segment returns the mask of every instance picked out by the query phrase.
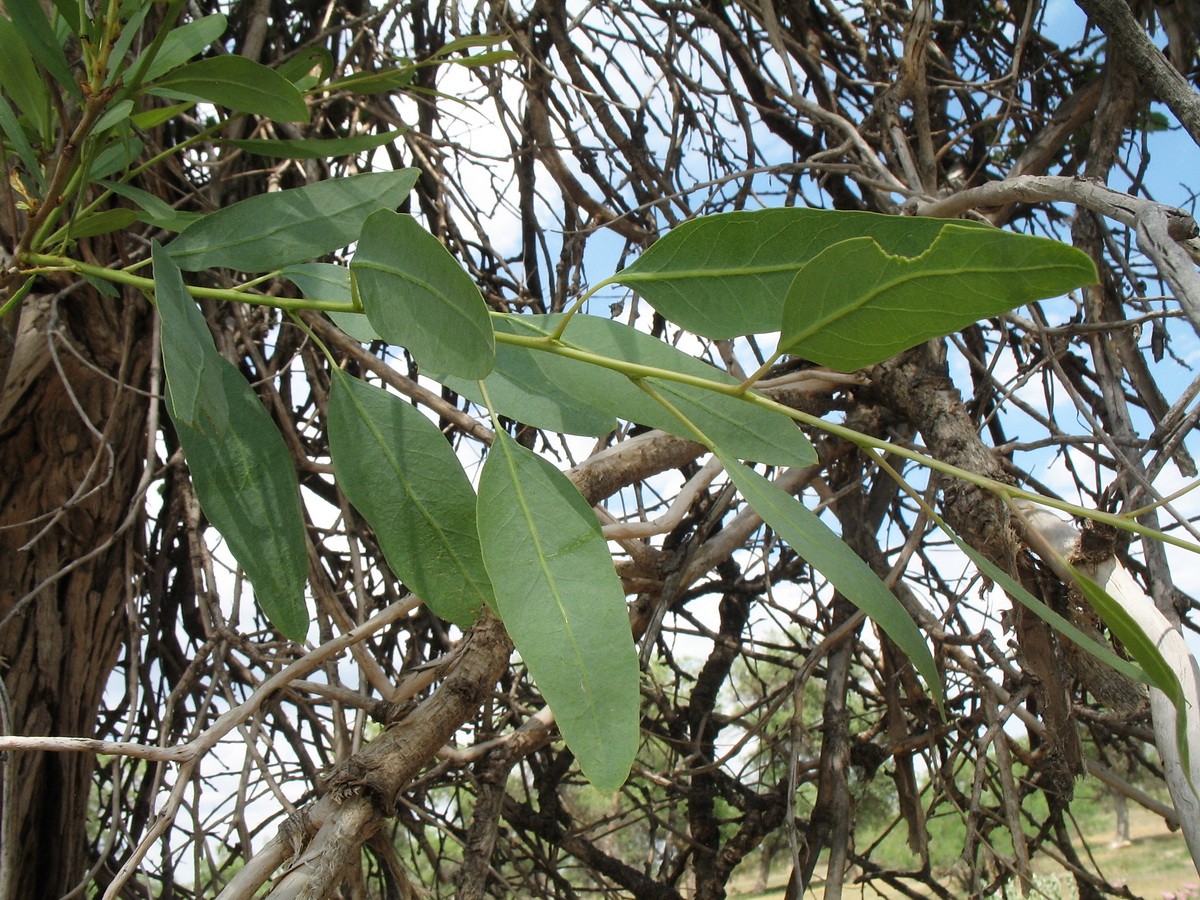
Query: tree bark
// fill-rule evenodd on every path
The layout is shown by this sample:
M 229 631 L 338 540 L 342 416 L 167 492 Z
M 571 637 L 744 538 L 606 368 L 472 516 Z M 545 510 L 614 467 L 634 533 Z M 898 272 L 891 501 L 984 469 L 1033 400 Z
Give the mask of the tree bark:
M 94 736 L 106 682 L 117 658 L 123 632 L 121 611 L 131 594 L 132 565 L 140 538 L 140 515 L 131 512 L 144 462 L 148 400 L 128 387 L 145 389 L 152 349 L 145 337 L 145 307 L 139 300 L 111 301 L 69 288 L 58 294 L 26 301 L 7 378 L 0 393 L 0 554 L 6 574 L 0 582 L 0 669 L 11 705 L 13 731 L 20 735 Z M 11 756 L 5 774 L 4 843 L 0 865 L 0 899 L 59 898 L 77 885 L 89 869 L 87 822 L 94 757 L 88 754 L 28 752 Z

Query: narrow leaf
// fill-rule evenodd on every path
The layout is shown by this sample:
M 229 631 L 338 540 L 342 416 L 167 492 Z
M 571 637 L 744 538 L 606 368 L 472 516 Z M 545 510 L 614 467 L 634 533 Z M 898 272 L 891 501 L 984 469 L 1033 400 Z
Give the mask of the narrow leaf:
M 688 331 L 713 338 L 729 338 L 747 334 L 778 331 L 786 295 L 800 267 L 829 246 L 848 239 L 870 235 L 889 253 L 912 257 L 926 251 L 946 224 L 946 220 L 860 212 L 788 208 L 724 213 L 699 218 L 675 227 L 614 278 L 639 292 L 656 310 Z M 962 227 L 991 232 L 990 225 L 962 222 Z
M 293 83 L 274 70 L 247 58 L 235 55 L 225 55 L 195 61 L 172 71 L 142 89 L 147 93 L 173 99 L 204 101 L 220 105 L 236 111 L 251 113 L 282 122 L 308 122 L 308 110 L 303 97 Z
M 301 51 L 279 66 L 276 70 L 302 91 L 308 90 L 328 78 L 336 65 L 331 53 L 325 47 L 313 46 Z
M 357 284 L 359 298 L 370 322 L 384 340 L 406 347 L 421 364 L 465 378 L 483 378 L 491 371 L 495 356 L 494 339 L 487 306 L 476 284 L 439 240 L 419 225 L 411 215 L 382 211 L 374 213 L 364 224 L 351 269 Z
M 550 706 L 564 738 L 589 781 L 600 791 L 616 791 L 628 776 L 639 742 L 639 669 L 622 589 L 595 515 L 573 484 L 557 469 L 500 431 L 485 463 L 479 485 L 478 522 L 484 560 L 496 594 L 497 609 L 524 662 Z
M 25 166 L 27 173 L 34 181 L 42 193 L 46 190 L 46 185 L 40 164 L 10 104 L 0 94 L 0 130 L 10 142 Z
M 410 86 L 416 70 L 412 65 L 399 68 L 377 71 L 361 71 L 329 83 L 325 87 L 328 91 L 343 90 L 362 95 L 367 95 L 387 91 L 403 90 Z
M 174 104 L 164 107 L 157 107 L 132 115 L 131 120 L 134 125 L 143 130 L 149 130 L 175 117 L 179 114 L 195 106 L 195 101 L 188 101 L 182 103 Z
M 82 217 L 71 223 L 67 231 L 67 236 L 72 239 L 91 237 L 109 233 L 127 228 L 139 219 L 137 210 L 118 208 L 99 212 Z
M 167 248 L 182 270 L 195 271 L 213 267 L 226 267 L 245 272 L 262 272 L 308 261 L 356 241 L 368 217 L 377 210 L 394 208 L 402 202 L 415 183 L 419 171 L 410 168 L 396 171 L 364 174 L 318 182 L 304 187 L 257 195 L 207 215 L 190 226 Z
M 150 83 L 181 66 L 214 43 L 226 31 L 227 19 L 223 14 L 212 14 L 191 21 L 171 29 L 166 36 L 153 60 L 142 77 L 142 83 Z M 128 69 L 135 74 L 143 61 L 140 55 Z
M 6 51 L 0 54 L 0 84 L 16 106 L 26 117 L 32 129 L 43 139 L 52 132 L 49 92 L 34 63 L 31 53 L 12 22 L 0 15 L 0 44 Z M 22 133 L 21 140 L 26 140 Z
M 139 138 L 133 137 L 127 124 L 115 130 L 113 139 L 100 151 L 92 161 L 89 176 L 97 180 L 106 178 L 125 169 L 140 156 L 144 145 Z
M 875 622 L 909 658 L 924 679 L 940 706 L 943 696 L 940 675 L 926 641 L 912 618 L 899 601 L 867 565 L 815 514 L 794 497 L 760 474 L 744 466 L 718 448 L 716 453 L 737 489 L 760 517 L 808 563 L 823 574 L 836 589 Z
M 105 111 L 93 128 L 93 133 L 98 135 L 129 118 L 134 107 L 133 100 L 121 100 Z
M 224 538 L 229 550 L 250 580 L 259 606 L 278 630 L 291 640 L 303 640 L 310 622 L 304 595 L 307 572 L 307 547 L 300 500 L 290 453 L 271 417 L 242 375 L 223 358 L 217 372 L 223 399 L 229 410 L 229 428 L 220 439 L 176 421 L 176 430 L 186 458 L 200 505 L 210 522 Z M 173 402 L 168 381 L 168 407 L 174 420 Z
M 847 240 L 827 248 L 806 264 L 794 281 L 785 300 L 779 349 L 847 372 L 876 363 L 926 339 L 954 332 L 980 319 L 1005 312 L 1032 300 L 1059 295 L 1096 280 L 1095 264 L 1084 253 L 1065 244 L 1033 236 L 947 224 L 927 251 L 911 259 L 888 254 L 874 239 L 866 237 Z
M 5 7 L 24 45 L 57 81 L 74 97 L 81 97 L 80 88 L 73 77 L 60 43 L 40 3 L 36 0 L 6 0 Z
M 387 133 L 362 135 L 354 137 L 333 139 L 283 140 L 252 139 L 242 140 L 227 140 L 223 142 L 248 152 L 270 158 L 307 159 L 321 159 L 351 155 L 372 150 L 385 144 L 391 143 L 408 129 L 398 129 Z
M 307 574 L 307 548 L 300 502 L 291 456 L 272 419 L 239 371 L 218 353 L 203 318 L 187 293 L 180 271 L 157 243 L 152 244 L 157 301 L 162 319 L 162 350 L 167 379 L 168 409 L 187 460 L 200 505 L 252 583 L 259 604 L 272 623 L 286 636 L 301 641 L 307 631 L 308 616 L 303 592 Z
M 1147 684 L 1155 684 L 1148 673 L 1136 665 L 1116 655 L 1111 648 L 1088 636 L 1067 619 L 1056 612 L 1032 594 L 1013 578 L 960 538 L 939 518 L 934 518 L 938 525 L 951 539 L 962 552 L 970 558 L 981 572 L 1003 589 L 1005 593 L 1028 609 L 1081 649 L 1103 663 L 1132 679 Z
M 330 450 L 338 482 L 348 498 L 371 525 L 390 568 L 436 614 L 462 627 L 470 626 L 485 603 L 492 604 L 492 593 L 481 555 L 475 521 L 476 498 L 467 477 L 448 440 L 431 420 L 400 398 L 335 369 L 328 408 Z
M 177 425 L 184 425 L 196 432 L 218 439 L 229 429 L 229 412 L 220 371 L 224 360 L 218 352 L 204 317 L 189 294 L 178 267 L 157 242 L 151 242 L 156 302 L 162 322 L 161 338 L 164 368 L 172 399 L 172 417 Z

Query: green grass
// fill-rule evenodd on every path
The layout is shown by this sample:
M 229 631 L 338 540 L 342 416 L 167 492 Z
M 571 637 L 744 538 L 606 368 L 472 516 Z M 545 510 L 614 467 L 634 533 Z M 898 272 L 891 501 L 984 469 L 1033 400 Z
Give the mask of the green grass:
M 1134 895 L 1154 900 L 1200 900 L 1200 877 L 1192 863 L 1181 833 L 1169 831 L 1160 818 L 1133 804 L 1129 804 L 1131 843 L 1123 847 L 1110 847 L 1115 835 L 1115 819 L 1109 798 L 1103 795 L 1092 798 L 1084 796 L 1071 805 L 1097 870 L 1113 884 L 1128 886 Z M 1072 878 L 1062 867 L 1044 855 L 1034 860 L 1035 885 L 1029 897 L 1038 900 L 1074 900 L 1078 895 Z M 963 848 L 962 829 L 947 818 L 945 822 L 930 822 L 932 856 L 936 871 L 946 874 L 943 882 L 952 893 L 962 892 L 950 879 L 948 859 L 951 863 Z M 747 876 L 734 879 L 728 896 L 766 900 L 782 900 L 788 872 L 783 860 L 780 868 L 773 872 L 767 893 L 753 893 L 752 866 L 746 866 Z M 889 837 L 879 849 L 881 863 L 885 858 L 900 868 L 915 867 L 915 861 L 905 844 L 902 832 Z M 879 884 L 867 886 L 847 884 L 843 894 L 850 900 L 869 900 L 901 896 Z M 818 885 L 806 895 L 806 900 L 822 900 L 823 892 Z M 1076 849 L 1085 861 L 1089 858 L 1082 842 L 1076 839 Z M 1008 896 L 1018 899 L 1021 895 L 1015 883 Z

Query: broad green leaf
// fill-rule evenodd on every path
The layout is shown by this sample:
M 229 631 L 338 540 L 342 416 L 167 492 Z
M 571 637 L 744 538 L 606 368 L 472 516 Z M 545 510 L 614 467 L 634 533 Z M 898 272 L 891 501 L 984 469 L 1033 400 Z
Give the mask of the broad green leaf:
M 155 241 L 151 245 L 154 272 L 156 305 L 162 321 L 161 338 L 164 369 L 172 397 L 172 417 L 176 423 L 218 439 L 228 431 L 229 411 L 222 387 L 221 365 L 226 362 L 217 350 L 205 319 L 188 292 L 180 271 L 166 251 Z
M 484 382 L 492 408 L 496 413 L 536 428 L 562 433 L 595 436 L 603 435 L 615 430 L 616 416 L 581 401 L 550 378 L 540 364 L 545 353 L 498 342 L 495 367 Z M 445 375 L 437 375 L 443 384 L 481 406 L 485 405 L 479 382 Z M 579 378 L 589 378 L 594 368 L 586 364 L 567 361 L 568 366 L 574 366 Z M 497 332 L 511 332 L 512 325 L 498 316 L 494 321 Z M 623 389 L 633 386 L 625 383 Z
M 327 302 L 345 303 L 349 306 L 353 303 L 351 285 L 350 269 L 345 266 L 328 263 L 306 263 L 287 267 L 281 270 L 280 275 L 290 280 L 308 297 L 312 299 Z
M 351 155 L 371 150 L 394 141 L 408 129 L 399 129 L 381 134 L 370 134 L 347 138 L 334 139 L 274 140 L 263 139 L 227 140 L 223 142 L 248 152 L 270 158 L 311 159 L 321 159 Z
M 225 55 L 199 60 L 172 71 L 142 89 L 147 93 L 172 99 L 204 101 L 220 105 L 236 111 L 251 113 L 282 122 L 308 122 L 308 110 L 303 97 L 294 85 L 276 71 L 247 58 L 235 55 Z
M 867 565 L 823 522 L 797 499 L 769 480 L 718 449 L 716 453 L 735 486 L 758 515 L 811 566 L 822 573 L 838 591 L 872 619 L 908 657 L 925 681 L 940 706 L 943 696 L 940 676 L 933 657 L 923 636 L 912 618 L 899 601 Z
M 338 484 L 373 529 L 390 568 L 436 614 L 464 628 L 473 622 L 483 605 L 492 603 L 492 590 L 483 564 L 475 522 L 476 497 L 449 441 L 436 425 L 405 400 L 334 369 L 328 412 L 330 451 Z
M 39 0 L 6 0 L 5 7 L 25 47 L 68 92 L 76 97 L 81 97 L 81 91 L 72 74 L 60 42 L 49 22 Z
M 212 14 L 191 21 L 170 30 L 142 78 L 143 83 L 152 82 L 184 64 L 210 46 L 226 31 L 227 18 L 221 14 Z M 136 73 L 143 60 L 140 56 L 130 67 L 129 71 Z
M 535 681 L 550 706 L 564 738 L 589 781 L 600 791 L 614 791 L 626 780 L 639 744 L 639 669 L 622 588 L 595 514 L 573 484 L 556 468 L 499 431 L 479 477 L 478 526 L 485 563 L 495 591 L 497 611 Z
M 176 263 L 187 272 L 222 266 L 244 272 L 263 272 L 308 261 L 345 246 L 357 239 L 367 218 L 378 210 L 396 208 L 407 196 L 418 176 L 418 170 L 410 168 L 396 171 L 364 174 L 318 182 L 304 187 L 257 195 L 211 213 L 188 227 L 168 248 Z
M 16 106 L 26 117 L 32 129 L 44 139 L 53 132 L 49 94 L 45 84 L 38 72 L 29 49 L 11 20 L 0 15 L 0 45 L 6 49 L 0 55 L 0 84 Z M 23 133 L 20 140 L 25 140 Z
M 849 371 L 879 362 L 928 338 L 952 333 L 986 317 L 996 315 L 1033 300 L 1055 296 L 1096 280 L 1096 270 L 1090 258 L 1074 247 L 1043 238 L 945 223 L 940 235 L 925 252 L 911 259 L 886 253 L 872 237 L 854 238 L 829 247 L 806 264 L 790 287 L 784 306 L 779 351 L 798 355 L 835 369 Z
M 97 212 L 80 218 L 70 223 L 66 233 L 68 237 L 74 239 L 90 237 L 109 233 L 127 228 L 139 219 L 139 213 L 133 209 L 118 208 Z
M 351 276 L 348 267 L 325 263 L 309 263 L 285 268 L 279 273 L 294 283 L 307 298 L 323 302 L 352 304 Z M 327 310 L 326 315 L 341 329 L 356 340 L 366 343 L 382 339 L 370 324 L 363 312 L 336 312 Z
M 26 168 L 28 175 L 35 181 L 40 192 L 46 191 L 46 185 L 40 164 L 10 104 L 0 94 L 0 129 L 16 151 Z
M 615 280 L 638 291 L 657 311 L 686 330 L 712 338 L 726 338 L 779 330 L 785 296 L 802 265 L 831 245 L 854 237 L 871 236 L 889 253 L 912 257 L 928 249 L 947 222 L 942 219 L 891 216 L 862 212 L 785 208 L 715 214 L 686 222 L 659 239 L 633 263 L 613 276 Z M 962 222 L 961 226 L 989 232 L 995 229 L 980 223 Z
M 224 403 L 229 407 L 229 428 L 220 439 L 176 421 L 176 431 L 185 454 L 199 503 L 209 521 L 222 535 L 231 554 L 245 572 L 253 586 L 257 602 L 274 626 L 287 638 L 303 641 L 309 622 L 304 592 L 307 575 L 307 546 L 299 494 L 290 453 L 273 420 L 248 383 L 233 365 L 222 359 L 216 373 Z M 168 407 L 174 420 L 174 402 L 168 381 Z
M 419 225 L 412 216 L 384 210 L 375 213 L 365 222 L 351 268 L 361 303 L 373 328 L 388 342 L 406 347 L 421 364 L 465 378 L 483 378 L 491 371 L 496 353 L 487 305 L 473 280 L 439 240 Z
M 167 406 L 187 460 L 200 506 L 252 583 L 259 605 L 280 632 L 296 641 L 304 638 L 309 621 L 303 592 L 307 574 L 307 544 L 292 458 L 275 424 L 241 373 L 218 353 L 204 319 L 188 295 L 180 271 L 157 243 L 152 244 L 157 303 L 162 321 L 162 350 L 167 380 Z
M 741 398 L 650 376 L 644 381 L 680 411 L 714 443 L 732 455 L 774 465 L 807 465 L 816 461 L 815 451 L 790 418 L 770 410 L 762 409 Z M 695 435 L 671 412 L 618 372 L 575 360 L 535 351 L 537 364 L 549 384 L 575 398 L 583 407 L 692 439 Z M 729 386 L 738 384 L 731 376 L 645 333 L 615 321 L 576 314 L 562 337 L 566 346 L 616 360 L 693 376 Z M 507 324 L 516 333 L 539 335 L 551 334 L 561 320 L 560 315 L 495 317 L 498 329 Z

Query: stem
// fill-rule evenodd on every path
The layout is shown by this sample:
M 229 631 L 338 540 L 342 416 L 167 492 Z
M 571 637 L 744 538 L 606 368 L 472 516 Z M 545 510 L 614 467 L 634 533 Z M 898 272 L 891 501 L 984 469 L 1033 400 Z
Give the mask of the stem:
M 617 282 L 615 275 L 603 280 L 586 291 L 577 299 L 565 313 L 555 329 L 549 336 L 552 341 L 559 341 L 571 319 L 582 307 L 590 297 L 603 287 Z
M 350 304 L 304 298 L 281 298 L 248 292 L 243 288 L 279 274 L 272 273 L 253 280 L 241 288 L 223 289 L 184 285 L 191 296 L 277 308 L 284 311 L 315 310 L 353 313 L 358 311 Z M 82 262 L 65 257 L 46 254 L 26 253 L 21 258 L 21 262 L 33 265 L 25 272 L 52 271 L 73 271 L 136 288 L 145 292 L 154 292 L 154 279 L 134 275 L 124 270 L 115 270 Z

